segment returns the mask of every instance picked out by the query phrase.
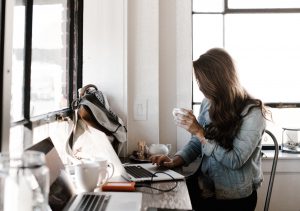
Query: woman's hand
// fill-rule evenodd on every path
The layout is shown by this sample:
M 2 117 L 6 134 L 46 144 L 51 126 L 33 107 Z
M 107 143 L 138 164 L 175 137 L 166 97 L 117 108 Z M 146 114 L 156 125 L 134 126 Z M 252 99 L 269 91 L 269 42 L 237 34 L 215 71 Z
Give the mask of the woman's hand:
M 174 158 L 173 159 L 169 157 L 166 155 L 154 155 L 150 157 L 152 164 L 155 164 L 159 166 L 164 166 L 170 168 L 172 168 L 183 165 L 184 163 L 183 159 L 179 156 L 174 156 Z
M 185 114 L 178 113 L 175 118 L 176 125 L 183 128 L 192 134 L 197 136 L 198 138 L 203 139 L 204 137 L 204 131 L 203 127 L 199 124 L 196 118 L 191 110 L 183 109 L 181 110 L 183 110 Z
M 169 168 L 173 168 L 174 167 L 173 160 L 167 156 L 165 155 L 154 155 L 149 158 L 151 160 L 152 164 L 157 164 L 159 166 L 165 166 Z

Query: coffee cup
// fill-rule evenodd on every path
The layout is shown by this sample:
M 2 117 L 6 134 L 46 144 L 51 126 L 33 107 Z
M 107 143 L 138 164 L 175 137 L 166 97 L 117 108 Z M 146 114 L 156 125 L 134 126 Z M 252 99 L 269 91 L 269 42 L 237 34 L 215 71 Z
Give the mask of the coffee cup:
M 101 171 L 100 165 L 98 163 L 94 162 L 83 162 L 85 163 L 81 163 L 74 166 L 75 174 L 75 181 L 77 188 L 81 191 L 88 192 L 92 192 L 97 186 L 99 179 L 99 175 Z
M 103 185 L 105 183 L 113 176 L 114 172 L 114 165 L 106 159 L 101 157 L 95 157 L 91 159 L 93 162 L 98 163 L 99 167 L 100 167 L 98 183 L 96 184 L 99 186 Z
M 178 114 L 186 115 L 187 113 L 185 109 L 181 108 L 174 108 L 172 112 L 173 116 L 176 118 Z

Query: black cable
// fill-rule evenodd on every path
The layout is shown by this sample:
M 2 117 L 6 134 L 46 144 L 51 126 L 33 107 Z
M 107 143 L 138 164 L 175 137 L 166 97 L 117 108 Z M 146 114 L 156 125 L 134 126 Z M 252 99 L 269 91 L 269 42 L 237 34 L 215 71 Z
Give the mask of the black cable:
M 153 173 L 151 177 L 151 182 L 150 184 L 142 183 L 137 183 L 136 182 L 135 187 L 143 187 L 152 189 L 163 192 L 169 192 L 173 190 L 178 186 L 178 182 L 174 177 L 169 174 L 165 172 L 160 171 L 156 171 L 158 172 Z M 160 173 L 165 174 L 169 176 L 169 178 L 170 176 L 173 182 L 174 180 L 175 184 L 172 188 L 166 189 L 161 189 L 154 187 L 151 186 L 151 185 L 153 181 L 153 177 L 157 174 L 159 174 Z

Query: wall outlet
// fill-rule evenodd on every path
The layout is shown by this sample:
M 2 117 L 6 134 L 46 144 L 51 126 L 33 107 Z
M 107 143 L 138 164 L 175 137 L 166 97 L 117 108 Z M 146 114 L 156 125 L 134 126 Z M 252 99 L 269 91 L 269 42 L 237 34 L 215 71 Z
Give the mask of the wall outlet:
M 147 120 L 147 100 L 135 100 L 134 105 L 134 120 L 140 121 L 144 120 Z

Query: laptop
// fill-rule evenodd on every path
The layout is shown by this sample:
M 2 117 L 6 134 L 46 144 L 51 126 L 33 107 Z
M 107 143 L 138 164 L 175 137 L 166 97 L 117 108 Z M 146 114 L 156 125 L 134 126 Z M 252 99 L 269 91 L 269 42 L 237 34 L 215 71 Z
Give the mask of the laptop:
M 85 130 L 85 134 L 84 137 L 88 137 L 89 145 L 86 139 L 82 140 L 77 140 L 74 146 L 73 145 L 73 150 L 77 151 L 77 156 L 86 159 L 92 159 L 93 156 L 98 156 L 106 159 L 114 165 L 114 171 L 113 178 L 109 179 L 112 181 L 131 181 L 135 182 L 156 181 L 163 181 L 182 180 L 186 178 L 183 175 L 176 172 L 176 171 L 168 169 L 161 169 L 151 163 L 131 164 L 122 165 L 119 157 L 104 133 L 92 127 L 88 126 L 88 130 Z M 81 162 L 69 156 L 73 163 Z M 67 153 L 71 154 L 72 150 L 68 145 L 67 149 Z M 156 173 L 157 171 L 162 173 Z
M 52 210 L 52 211 L 71 210 L 90 211 L 88 210 L 107 211 L 140 211 L 142 206 L 142 193 L 138 192 L 96 192 L 80 193 L 76 193 L 74 185 L 71 178 L 69 176 L 66 171 L 57 151 L 54 146 L 52 141 L 49 137 L 25 150 L 31 150 L 43 152 L 46 156 L 46 164 L 49 168 L 50 176 L 49 204 Z
M 141 164 L 127 164 L 122 166 L 123 170 L 122 175 L 126 180 L 137 182 L 153 181 L 154 182 L 161 181 L 182 180 L 186 177 L 180 174 L 173 170 L 165 168 L 157 167 L 158 166 L 151 164 L 153 163 L 143 163 Z

